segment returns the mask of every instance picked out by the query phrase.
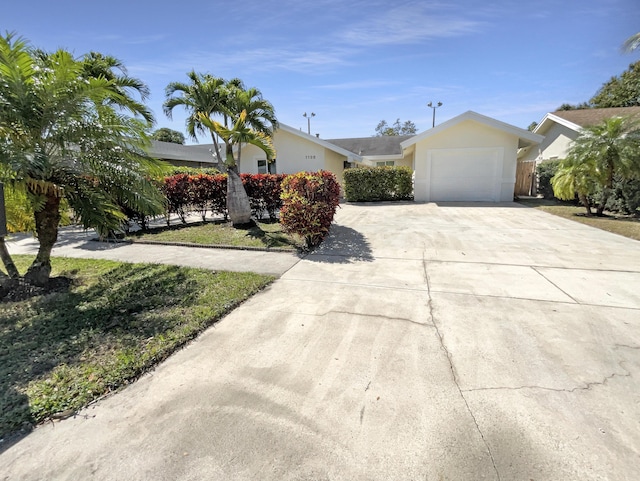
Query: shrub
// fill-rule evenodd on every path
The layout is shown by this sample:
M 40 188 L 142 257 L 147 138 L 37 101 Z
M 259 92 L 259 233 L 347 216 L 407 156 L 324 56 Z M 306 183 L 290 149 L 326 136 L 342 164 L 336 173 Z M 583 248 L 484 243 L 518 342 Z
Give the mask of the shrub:
M 544 199 L 553 199 L 555 198 L 552 185 L 551 184 L 551 178 L 556 174 L 561 160 L 557 159 L 555 160 L 551 160 L 545 161 L 537 165 L 536 170 L 538 181 L 538 193 L 543 195 Z
M 345 198 L 349 201 L 355 202 L 362 201 L 382 201 L 409 200 L 413 198 L 412 171 L 409 167 L 377 167 L 373 168 L 363 168 L 349 169 L 344 171 L 345 189 Z
M 171 176 L 179 174 L 185 174 L 194 176 L 201 175 L 216 175 L 221 174 L 219 170 L 215 168 L 201 168 L 181 166 L 181 167 L 172 166 L 169 171 L 169 175 Z
M 189 211 L 189 206 L 193 203 L 190 177 L 188 174 L 178 174 L 164 178 L 163 191 L 167 199 L 167 208 L 169 213 L 176 213 L 180 218 L 183 223 L 186 223 L 186 216 Z
M 280 221 L 285 232 L 299 235 L 305 239 L 307 249 L 320 243 L 328 233 L 339 203 L 340 187 L 333 173 L 325 171 L 314 172 L 302 172 L 288 176 L 282 181 L 282 199 L 283 203 L 280 213 Z
M 281 192 L 282 192 L 281 183 L 286 176 L 283 174 L 241 174 L 242 181 L 250 201 L 253 216 L 259 219 L 261 219 L 266 211 L 271 221 L 276 219 L 276 214 L 280 209 L 282 205 Z
M 616 178 L 614 181 L 613 191 L 606 204 L 606 209 L 613 212 L 620 212 L 626 214 L 640 215 L 640 179 L 632 179 Z

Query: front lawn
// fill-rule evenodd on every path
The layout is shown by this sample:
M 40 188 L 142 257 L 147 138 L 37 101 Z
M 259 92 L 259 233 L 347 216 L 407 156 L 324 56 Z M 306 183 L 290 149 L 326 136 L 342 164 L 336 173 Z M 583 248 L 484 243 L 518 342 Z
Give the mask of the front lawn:
M 230 223 L 214 222 L 198 223 L 155 228 L 130 234 L 129 239 L 135 241 L 146 241 L 194 244 L 208 246 L 228 246 L 240 248 L 264 248 L 271 249 L 275 248 L 295 251 L 303 246 L 302 240 L 297 236 L 288 235 L 283 232 L 280 224 L 276 222 L 260 222 L 248 227 L 232 227 Z
M 201 269 L 149 264 L 130 264 L 112 261 L 63 258 L 53 258 L 53 275 L 71 278 L 70 288 L 22 301 L 0 303 L 0 438 L 52 417 L 67 416 L 88 403 L 133 381 L 242 302 L 272 281 L 273 277 L 249 273 L 214 272 Z M 34 257 L 28 256 L 14 256 L 20 270 L 24 272 Z
M 609 213 L 604 217 L 593 216 L 589 217 L 585 215 L 586 208 L 556 201 L 541 199 L 523 199 L 518 203 L 531 207 L 568 219 L 617 234 L 637 240 L 640 240 L 640 218 Z

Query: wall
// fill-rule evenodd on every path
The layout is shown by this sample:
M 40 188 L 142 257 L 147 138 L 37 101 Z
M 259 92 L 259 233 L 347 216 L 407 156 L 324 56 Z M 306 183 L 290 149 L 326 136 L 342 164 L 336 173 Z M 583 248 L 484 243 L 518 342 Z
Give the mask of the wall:
M 530 147 L 525 154 L 521 156 L 520 160 L 547 160 L 556 157 L 560 159 L 565 158 L 571 142 L 578 136 L 577 132 L 563 125 L 553 122 L 552 126 L 544 133 L 544 139 L 540 145 Z
M 430 177 L 431 168 L 429 152 L 435 149 L 478 149 L 478 150 L 499 148 L 501 158 L 497 158 L 497 176 L 494 187 L 496 200 L 503 201 L 513 201 L 513 196 L 517 163 L 516 162 L 518 139 L 516 135 L 486 125 L 472 120 L 465 120 L 439 133 L 419 141 L 415 146 L 414 162 L 415 178 L 415 200 L 428 201 L 430 198 Z

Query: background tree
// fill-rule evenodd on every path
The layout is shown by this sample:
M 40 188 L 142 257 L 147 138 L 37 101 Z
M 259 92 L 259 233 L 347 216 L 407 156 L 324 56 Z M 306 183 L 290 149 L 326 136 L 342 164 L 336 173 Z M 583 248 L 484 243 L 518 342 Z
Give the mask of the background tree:
M 415 124 L 410 120 L 403 122 L 398 118 L 391 127 L 385 120 L 381 120 L 378 124 L 375 129 L 375 136 L 388 136 L 411 135 L 415 135 L 417 132 L 417 128 Z
M 538 124 L 538 123 L 534 121 L 526 128 L 530 131 L 534 131 Z
M 65 198 L 85 228 L 94 227 L 102 235 L 121 226 L 126 219 L 121 206 L 127 206 L 149 214 L 162 213 L 163 199 L 157 188 L 148 180 L 148 176 L 160 174 L 162 164 L 148 156 L 145 150 L 148 144 L 145 132 L 150 127 L 149 112 L 140 102 L 130 95 L 131 91 L 145 91 L 143 84 L 130 78 L 117 75 L 110 68 L 119 64 L 96 54 L 77 60 L 66 50 L 47 53 L 33 49 L 23 40 L 10 34 L 0 38 L 0 177 L 25 192 L 33 213 L 39 249 L 35 259 L 25 275 L 25 281 L 38 285 L 46 285 L 51 269 L 50 254 L 57 239 L 61 201 Z M 10 275 L 16 277 L 16 271 L 11 268 L 0 245 L 0 253 Z M 89 68 L 97 64 L 99 68 L 95 72 Z
M 172 143 L 180 144 L 184 144 L 185 140 L 184 136 L 181 132 L 167 128 L 162 127 L 156 130 L 152 133 L 151 137 L 153 140 Z
M 640 106 L 640 60 L 630 65 L 628 69 L 619 76 L 614 76 L 602 86 L 590 101 L 593 106 L 597 108 L 616 107 L 623 107 Z
M 562 111 L 579 110 L 592 108 L 592 104 L 591 106 L 588 102 L 583 102 L 578 104 L 574 104 L 564 103 L 557 108 L 556 111 Z

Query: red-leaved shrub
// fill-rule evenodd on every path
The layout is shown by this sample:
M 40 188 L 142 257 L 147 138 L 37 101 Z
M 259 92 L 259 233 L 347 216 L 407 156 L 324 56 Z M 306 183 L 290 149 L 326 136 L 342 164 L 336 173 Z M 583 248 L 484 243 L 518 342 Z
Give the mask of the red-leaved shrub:
M 258 219 L 262 218 L 265 210 L 271 220 L 276 220 L 276 215 L 282 206 L 281 193 L 281 184 L 286 175 L 282 174 L 241 174 L 241 178 L 246 191 L 249 198 L 253 216 Z
M 302 172 L 288 176 L 282 181 L 282 198 L 283 204 L 280 211 L 280 221 L 285 232 L 298 234 L 304 238 L 308 248 L 318 245 L 328 233 L 339 203 L 340 187 L 333 173 L 326 171 Z

